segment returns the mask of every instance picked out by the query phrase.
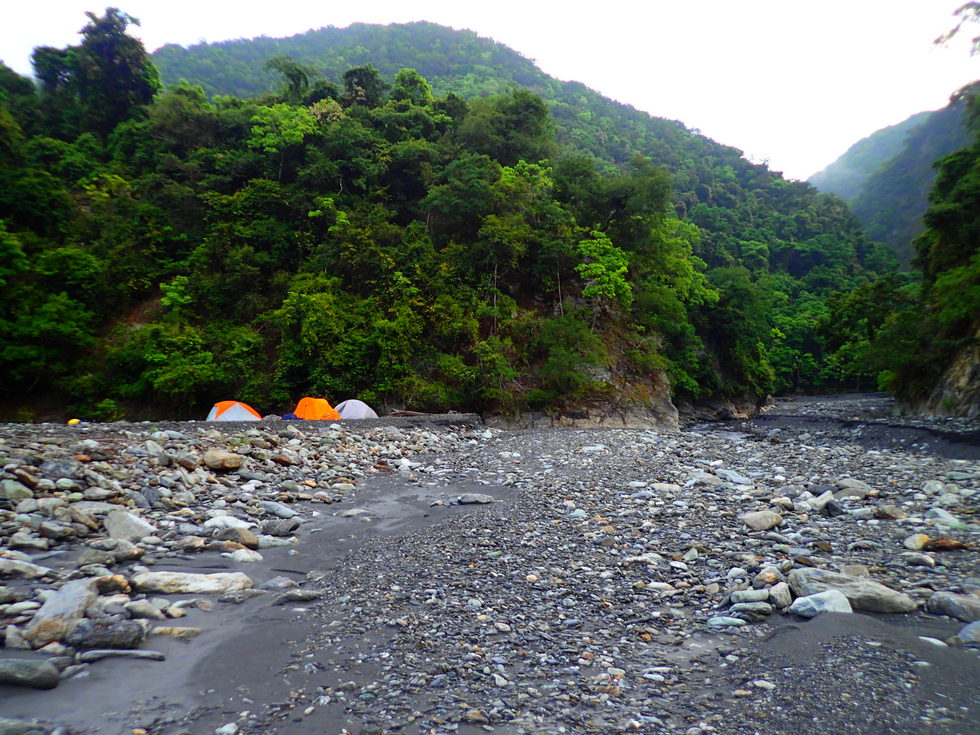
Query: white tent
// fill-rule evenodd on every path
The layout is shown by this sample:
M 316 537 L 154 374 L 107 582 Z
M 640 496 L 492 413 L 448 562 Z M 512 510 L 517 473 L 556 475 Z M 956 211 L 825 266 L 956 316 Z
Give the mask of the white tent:
M 372 408 L 362 401 L 355 399 L 350 399 L 342 402 L 335 407 L 340 414 L 341 419 L 359 419 L 378 418 L 377 414 Z

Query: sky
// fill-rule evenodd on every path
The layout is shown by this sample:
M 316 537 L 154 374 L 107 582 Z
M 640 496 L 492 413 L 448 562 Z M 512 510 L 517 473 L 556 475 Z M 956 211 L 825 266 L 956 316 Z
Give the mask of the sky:
M 558 79 L 579 81 L 607 96 L 657 116 L 678 120 L 791 178 L 805 179 L 830 163 L 861 138 L 921 111 L 942 108 L 955 90 L 980 77 L 980 56 L 969 57 L 967 38 L 980 33 L 976 24 L 947 46 L 938 49 L 931 41 L 955 25 L 954 11 L 964 0 L 611 0 L 595 3 L 543 0 L 412 0 L 365 0 L 342 2 L 219 0 L 37 0 L 29 3 L 1 0 L 0 59 L 22 74 L 29 74 L 31 49 L 41 45 L 60 47 L 79 43 L 86 9 L 101 14 L 110 3 L 142 22 L 131 30 L 151 51 L 168 42 L 183 45 L 259 36 L 283 37 L 326 26 L 344 27 L 355 22 L 386 24 L 425 20 L 460 29 L 468 29 L 513 48 Z

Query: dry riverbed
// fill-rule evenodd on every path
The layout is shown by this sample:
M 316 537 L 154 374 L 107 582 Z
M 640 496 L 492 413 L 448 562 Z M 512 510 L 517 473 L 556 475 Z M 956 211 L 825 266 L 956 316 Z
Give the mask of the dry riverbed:
M 880 396 L 782 403 L 755 422 L 669 433 L 640 430 L 490 430 L 470 416 L 359 423 L 16 425 L 0 426 L 0 633 L 0 734 L 208 735 L 386 733 L 969 733 L 980 727 L 980 573 L 978 566 L 980 475 L 972 424 L 894 418 Z

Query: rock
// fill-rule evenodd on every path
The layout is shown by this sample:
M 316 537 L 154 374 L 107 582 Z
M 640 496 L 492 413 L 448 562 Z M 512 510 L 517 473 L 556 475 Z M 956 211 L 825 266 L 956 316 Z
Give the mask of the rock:
M 750 590 L 738 590 L 731 593 L 730 598 L 732 603 L 742 603 L 766 601 L 770 595 L 769 589 L 752 589 Z
M 18 577 L 32 579 L 42 578 L 46 576 L 60 576 L 55 570 L 28 562 L 16 559 L 6 558 L 0 557 L 0 578 L 5 577 Z
M 153 619 L 160 620 L 166 617 L 164 613 L 156 606 L 147 600 L 134 600 L 124 604 L 124 607 L 131 617 L 142 619 Z
M 81 649 L 134 649 L 139 646 L 145 635 L 145 630 L 141 624 L 134 620 L 116 620 L 112 618 L 84 619 L 66 638 L 66 642 L 73 647 Z
M 216 539 L 232 541 L 240 544 L 251 549 L 258 549 L 259 541 L 257 534 L 246 528 L 233 527 L 220 529 L 214 534 Z
M 784 609 L 790 606 L 792 602 L 792 594 L 788 584 L 784 582 L 779 582 L 768 590 L 770 602 L 777 608 Z
M 34 494 L 32 490 L 19 481 L 7 479 L 0 482 L 0 499 L 5 499 L 13 506 L 26 499 L 33 498 Z
M 759 601 L 757 602 L 749 602 L 737 603 L 730 608 L 729 612 L 733 617 L 737 617 L 756 622 L 763 620 L 773 613 L 773 607 L 767 602 Z
M 281 503 L 270 501 L 262 501 L 258 503 L 262 509 L 271 514 L 283 519 L 289 519 L 298 515 L 297 511 Z
M 202 462 L 210 469 L 216 471 L 230 471 L 239 469 L 244 463 L 246 458 L 242 455 L 218 449 L 209 449 L 201 458 Z
M 114 510 L 106 515 L 104 522 L 107 534 L 112 538 L 125 540 L 134 543 L 139 542 L 142 538 L 155 534 L 158 530 L 145 520 L 131 513 L 121 510 Z
M 788 607 L 788 612 L 804 617 L 811 618 L 825 612 L 836 612 L 849 613 L 853 612 L 847 597 L 837 589 L 830 589 L 815 594 L 799 597 Z
M 746 621 L 742 619 L 728 616 L 716 616 L 707 620 L 707 625 L 715 627 L 734 627 L 746 625 Z
M 60 680 L 60 671 L 52 664 L 46 661 L 42 661 L 19 659 L 0 659 L 0 684 L 29 687 L 40 689 L 51 689 L 57 686 Z
M 970 644 L 980 644 L 980 621 L 976 621 L 963 626 L 956 635 L 956 638 L 963 644 L 969 645 Z
M 458 503 L 462 505 L 471 504 L 489 504 L 494 502 L 494 498 L 490 495 L 477 493 L 466 493 L 458 497 Z
M 251 549 L 239 549 L 227 555 L 234 561 L 248 563 L 259 562 L 263 560 L 263 556 L 259 553 Z
M 78 653 L 76 658 L 81 663 L 92 663 L 107 658 L 127 658 L 145 660 L 163 661 L 167 658 L 162 652 L 151 650 L 104 649 L 95 649 Z
M 874 508 L 875 517 L 886 520 L 898 520 L 907 518 L 908 516 L 906 512 L 897 506 L 890 504 L 879 504 Z
M 132 576 L 131 583 L 139 592 L 154 592 L 166 594 L 187 593 L 222 593 L 237 590 L 250 589 L 253 585 L 252 580 L 246 575 L 240 572 L 204 574 L 173 572 L 146 572 Z
M 955 618 L 966 623 L 980 621 L 980 598 L 970 595 L 962 595 L 944 591 L 940 591 L 932 594 L 929 599 L 926 606 L 930 612 Z
M 910 552 L 903 552 L 898 556 L 909 566 L 919 566 L 933 568 L 936 566 L 936 560 L 931 556 L 927 554 L 913 552 L 909 551 Z
M 54 641 L 62 640 L 76 628 L 84 617 L 87 608 L 94 603 L 98 596 L 94 578 L 69 581 L 42 605 L 24 632 L 24 636 L 35 648 L 43 646 Z
M 740 520 L 751 529 L 755 531 L 760 531 L 767 530 L 779 525 L 783 520 L 781 515 L 771 511 L 765 510 L 745 514 L 740 516 Z
M 202 629 L 193 627 L 178 627 L 166 626 L 164 627 L 154 627 L 150 632 L 151 635 L 167 636 L 179 640 L 189 640 L 201 634 Z
M 295 519 L 276 519 L 272 520 L 263 521 L 261 525 L 262 533 L 272 536 L 281 537 L 290 536 L 295 529 L 299 527 L 299 522 Z M 262 540 L 260 537 L 259 542 L 259 547 L 262 548 Z
M 929 536 L 925 534 L 914 534 L 904 539 L 903 544 L 905 548 L 915 551 L 922 550 L 930 540 Z
M 248 529 L 254 525 L 252 522 L 229 515 L 222 515 L 211 518 L 204 522 L 203 526 L 206 528 L 225 529 L 231 528 Z
M 0 735 L 49 735 L 49 728 L 27 721 L 0 717 Z
M 927 520 L 931 520 L 937 525 L 942 525 L 951 528 L 963 529 L 969 526 L 964 523 L 946 510 L 941 508 L 932 508 L 926 512 L 925 517 Z
M 852 608 L 874 612 L 891 613 L 911 612 L 918 606 L 909 596 L 891 589 L 868 578 L 860 577 L 851 577 L 814 568 L 793 569 L 789 574 L 788 583 L 794 594 L 798 597 L 806 596 L 832 589 L 838 590 L 846 596 Z
M 719 468 L 716 471 L 717 476 L 726 481 L 736 485 L 750 486 L 754 486 L 754 481 L 732 470 Z
M 873 489 L 865 482 L 852 478 L 844 478 L 836 483 L 836 489 L 835 496 L 838 500 L 848 498 L 863 499 L 874 493 Z

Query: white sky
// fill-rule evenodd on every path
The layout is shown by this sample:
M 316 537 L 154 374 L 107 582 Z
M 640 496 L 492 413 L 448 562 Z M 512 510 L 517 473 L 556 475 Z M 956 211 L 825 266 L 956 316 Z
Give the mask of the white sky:
M 830 163 L 860 138 L 917 112 L 941 108 L 955 90 L 980 76 L 980 57 L 969 57 L 965 37 L 980 34 L 980 26 L 967 27 L 962 39 L 946 48 L 934 48 L 931 41 L 954 25 L 953 12 L 964 0 L 608 0 L 586 3 L 573 0 L 347 0 L 343 2 L 223 0 L 0 0 L 0 60 L 27 75 L 31 50 L 38 45 L 62 47 L 80 42 L 77 33 L 86 22 L 85 9 L 100 13 L 110 4 L 138 18 L 143 26 L 130 29 L 152 51 L 166 43 L 189 44 L 265 35 L 278 38 L 329 25 L 343 27 L 355 22 L 384 23 L 426 20 L 461 29 L 466 28 L 514 48 L 556 78 L 581 82 L 603 94 L 655 115 L 679 120 L 793 178 L 805 178 Z

